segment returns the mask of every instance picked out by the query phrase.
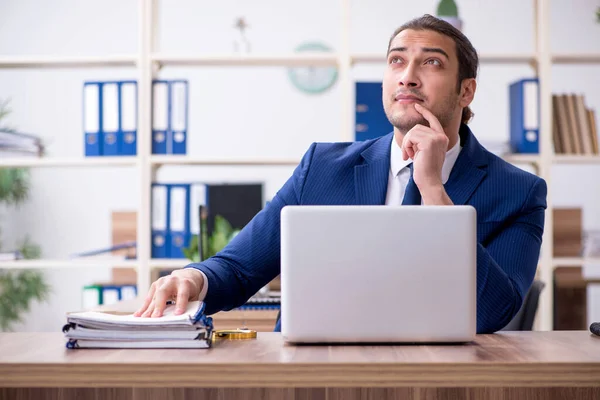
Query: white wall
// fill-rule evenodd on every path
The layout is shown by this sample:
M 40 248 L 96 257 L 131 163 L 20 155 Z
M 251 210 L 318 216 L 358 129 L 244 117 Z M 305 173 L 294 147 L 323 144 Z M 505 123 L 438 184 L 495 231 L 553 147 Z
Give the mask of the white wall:
M 184 68 L 166 67 L 159 76 L 185 78 L 190 80 L 189 153 L 197 156 L 299 158 L 312 141 L 337 141 L 341 136 L 339 85 L 316 97 L 294 90 L 283 68 Z M 0 209 L 4 246 L 8 247 L 28 233 L 41 247 L 46 258 L 64 258 L 73 252 L 105 246 L 110 243 L 110 212 L 118 210 L 134 210 L 139 189 L 133 168 L 33 169 L 31 197 L 20 209 Z M 316 39 L 338 48 L 340 41 L 339 1 L 312 0 L 196 1 L 164 1 L 160 2 L 158 50 L 168 53 L 230 53 L 236 34 L 233 25 L 236 17 L 245 16 L 249 24 L 248 35 L 254 53 L 289 52 L 302 42 Z M 0 0 L 0 55 L 93 55 L 126 54 L 136 52 L 137 15 L 136 0 L 55 0 L 49 3 L 35 0 Z M 0 98 L 11 97 L 13 112 L 9 122 L 20 129 L 38 134 L 47 139 L 49 156 L 83 156 L 81 101 L 82 82 L 90 79 L 136 78 L 134 69 L 127 68 L 73 70 L 0 70 Z M 480 53 L 526 53 L 534 50 L 532 1 L 513 0 L 500 2 L 457 0 L 465 32 Z M 393 29 L 412 17 L 435 12 L 437 1 L 353 0 L 351 51 L 384 54 Z M 476 115 L 471 127 L 481 140 L 508 140 L 508 83 L 534 73 L 527 65 L 494 66 L 482 64 L 473 109 Z M 58 331 L 66 311 L 80 308 L 81 285 L 108 279 L 109 270 L 62 270 L 47 272 L 54 293 L 47 304 L 35 305 L 27 322 L 15 327 L 22 331 Z M 553 0 L 551 42 L 554 51 L 573 52 L 600 51 L 600 24 L 593 22 L 597 0 Z M 584 206 L 585 229 L 600 229 L 600 201 L 599 166 L 555 166 L 552 197 L 557 206 Z M 210 180 L 265 181 L 267 196 L 272 196 L 290 174 L 293 167 L 163 167 L 157 177 L 164 180 Z M 553 90 L 585 92 L 587 105 L 600 110 L 598 66 L 554 67 Z M 383 65 L 362 65 L 352 71 L 357 80 L 381 80 Z

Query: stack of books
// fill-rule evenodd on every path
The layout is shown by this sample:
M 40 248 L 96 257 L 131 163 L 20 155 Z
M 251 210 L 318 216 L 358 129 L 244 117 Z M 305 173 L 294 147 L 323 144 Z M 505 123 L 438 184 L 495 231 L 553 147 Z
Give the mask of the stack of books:
M 213 326 L 212 318 L 204 314 L 205 306 L 203 302 L 196 301 L 189 303 L 185 313 L 178 315 L 174 314 L 175 304 L 168 305 L 162 316 L 157 318 L 137 317 L 132 314 L 106 311 L 90 311 L 71 313 L 67 314 L 67 322 L 62 329 L 67 340 L 66 347 L 70 349 L 87 348 L 211 348 Z
M 44 152 L 44 148 L 41 139 L 32 135 L 18 132 L 10 129 L 0 128 L 0 157 L 23 157 L 28 156 L 41 157 Z

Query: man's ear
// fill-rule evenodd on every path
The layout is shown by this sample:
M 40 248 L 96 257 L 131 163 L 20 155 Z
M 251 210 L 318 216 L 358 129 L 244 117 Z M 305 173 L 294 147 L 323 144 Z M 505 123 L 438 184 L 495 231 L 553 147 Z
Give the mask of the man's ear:
M 464 108 L 470 105 L 474 98 L 475 93 L 477 84 L 475 78 L 469 78 L 463 80 L 461 84 L 460 98 L 459 103 L 460 107 Z

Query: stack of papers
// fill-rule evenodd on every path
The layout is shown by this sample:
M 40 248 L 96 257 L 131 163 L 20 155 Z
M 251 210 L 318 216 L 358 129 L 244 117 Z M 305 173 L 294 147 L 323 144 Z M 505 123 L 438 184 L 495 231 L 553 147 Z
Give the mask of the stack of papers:
M 71 313 L 67 315 L 67 324 L 62 328 L 67 340 L 67 349 L 84 348 L 211 348 L 211 337 L 213 328 L 212 319 L 204 314 L 205 303 L 197 301 L 189 303 L 185 313 L 178 315 L 174 315 L 175 305 L 169 305 L 165 310 L 162 317 L 156 318 L 136 317 L 131 314 L 124 314 L 94 311 Z
M 42 156 L 45 150 L 40 138 L 36 136 L 24 133 L 18 132 L 12 129 L 0 128 L 0 157 L 8 157 L 12 156 L 16 157 L 29 156 Z

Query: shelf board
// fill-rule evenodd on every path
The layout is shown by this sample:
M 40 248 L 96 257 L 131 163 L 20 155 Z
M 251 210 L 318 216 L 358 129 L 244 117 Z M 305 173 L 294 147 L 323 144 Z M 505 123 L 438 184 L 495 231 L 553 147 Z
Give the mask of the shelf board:
M 553 163 L 556 164 L 600 164 L 600 155 L 576 155 L 558 154 L 553 156 Z
M 95 67 L 134 67 L 136 64 L 136 56 L 130 55 L 116 55 L 112 56 L 44 56 L 0 56 L 0 68 L 75 68 L 86 67 L 90 68 Z
M 33 157 L 20 157 L 0 159 L 0 168 L 7 167 L 17 168 L 18 167 L 84 167 L 107 166 L 132 166 L 136 165 L 137 156 L 101 156 L 99 157 L 45 157 L 41 158 Z
M 553 155 L 551 159 L 553 164 L 600 164 L 600 155 L 574 155 L 556 154 L 558 155 Z M 507 154 L 502 156 L 502 158 L 509 162 L 515 163 L 540 164 L 540 158 L 539 154 Z
M 597 257 L 593 258 L 571 257 L 554 257 L 553 260 L 553 267 L 576 267 L 581 266 L 585 264 L 600 264 L 600 258 Z
M 175 269 L 182 268 L 191 263 L 190 259 L 173 259 L 168 258 L 164 259 L 151 259 L 149 264 L 151 268 L 156 268 Z
M 520 164 L 538 164 L 540 160 L 540 156 L 537 154 L 506 154 L 501 156 L 503 159 L 511 163 Z
M 152 165 L 193 165 L 216 166 L 297 166 L 301 160 L 295 159 L 209 159 L 193 157 L 182 155 L 153 155 L 150 159 Z
M 553 62 L 559 64 L 595 64 L 600 63 L 600 53 L 574 53 L 570 54 L 566 53 L 558 53 L 551 56 Z
M 535 61 L 535 56 L 531 54 L 511 54 L 507 53 L 489 54 L 479 54 L 480 63 L 500 64 L 515 63 L 531 63 Z M 352 61 L 354 64 L 359 63 L 385 63 L 386 59 L 386 55 L 376 53 L 370 54 L 366 53 L 362 54 L 357 53 L 351 56 Z
M 137 261 L 135 260 L 112 259 L 108 258 L 104 259 L 84 258 L 80 259 L 52 260 L 46 260 L 42 259 L 38 260 L 28 260 L 6 261 L 0 262 L 0 269 L 20 270 L 25 269 L 51 269 L 74 268 L 137 268 Z
M 285 66 L 335 66 L 339 62 L 335 53 L 294 54 L 284 55 L 268 54 L 230 55 L 226 54 L 200 55 L 175 55 L 155 53 L 151 55 L 151 60 L 162 65 L 177 66 Z

